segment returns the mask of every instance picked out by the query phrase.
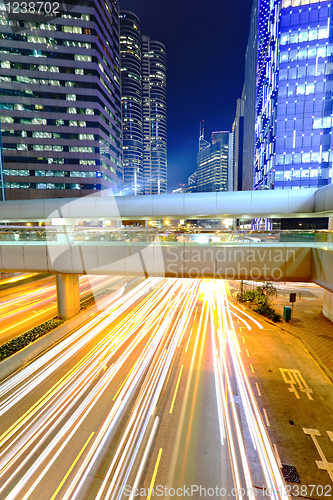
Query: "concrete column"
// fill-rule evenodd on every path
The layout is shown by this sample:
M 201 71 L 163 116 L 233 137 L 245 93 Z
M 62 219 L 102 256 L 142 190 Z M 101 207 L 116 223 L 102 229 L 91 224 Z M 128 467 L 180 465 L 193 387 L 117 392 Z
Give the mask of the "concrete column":
M 333 293 L 327 290 L 324 290 L 324 294 L 323 311 L 323 315 L 328 319 L 333 322 Z
M 68 319 L 72 317 L 78 313 L 80 309 L 79 279 L 78 274 L 56 274 L 57 297 L 58 313 L 59 318 L 64 319 Z
M 333 230 L 333 219 L 331 216 L 328 220 L 328 228 L 329 230 Z

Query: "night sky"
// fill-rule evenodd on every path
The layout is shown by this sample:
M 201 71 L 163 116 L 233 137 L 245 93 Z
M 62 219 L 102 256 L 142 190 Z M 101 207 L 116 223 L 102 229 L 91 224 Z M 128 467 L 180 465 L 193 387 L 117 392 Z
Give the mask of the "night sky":
M 200 121 L 205 119 L 205 138 L 209 141 L 211 132 L 219 130 L 230 130 L 235 116 L 237 99 L 241 96 L 244 79 L 245 54 L 250 24 L 252 0 L 119 0 L 121 9 L 132 11 L 141 19 L 141 33 L 161 42 L 166 46 L 167 52 L 168 157 L 168 192 L 179 187 L 179 183 L 187 183 L 187 177 L 196 170 Z

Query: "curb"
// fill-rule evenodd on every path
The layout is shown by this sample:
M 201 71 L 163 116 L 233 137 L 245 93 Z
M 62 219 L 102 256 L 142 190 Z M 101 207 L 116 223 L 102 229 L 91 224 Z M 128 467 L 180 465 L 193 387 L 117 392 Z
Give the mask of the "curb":
M 109 305 L 119 297 L 118 291 L 116 291 L 106 297 L 102 298 L 95 304 L 71 318 L 44 336 L 35 341 L 16 353 L 0 362 L 0 381 L 2 381 L 16 371 L 23 367 L 46 350 L 51 347 L 51 345 L 59 341 L 85 322 Z

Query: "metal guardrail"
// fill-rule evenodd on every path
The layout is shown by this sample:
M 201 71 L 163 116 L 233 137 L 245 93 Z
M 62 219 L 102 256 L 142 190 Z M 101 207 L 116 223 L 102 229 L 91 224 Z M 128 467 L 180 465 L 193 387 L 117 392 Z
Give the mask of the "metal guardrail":
M 203 229 L 199 230 L 175 230 L 136 228 L 125 229 L 103 228 L 89 228 L 75 227 L 64 231 L 63 226 L 37 227 L 25 227 L 1 226 L 0 231 L 0 245 L 17 243 L 21 244 L 61 244 L 74 245 L 136 243 L 150 244 L 154 242 L 162 245 L 185 244 L 222 246 L 243 245 L 269 245 L 294 244 L 315 247 L 328 247 L 325 249 L 331 249 L 333 245 L 333 231 L 325 230 L 314 230 L 260 231 L 244 230 L 240 231 Z

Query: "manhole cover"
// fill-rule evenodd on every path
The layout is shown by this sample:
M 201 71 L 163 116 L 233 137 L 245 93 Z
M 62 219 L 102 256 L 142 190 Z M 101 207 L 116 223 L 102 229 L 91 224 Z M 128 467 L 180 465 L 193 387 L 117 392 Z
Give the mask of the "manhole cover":
M 282 472 L 285 480 L 289 482 L 300 483 L 300 481 L 299 476 L 295 467 L 293 466 L 282 464 Z

